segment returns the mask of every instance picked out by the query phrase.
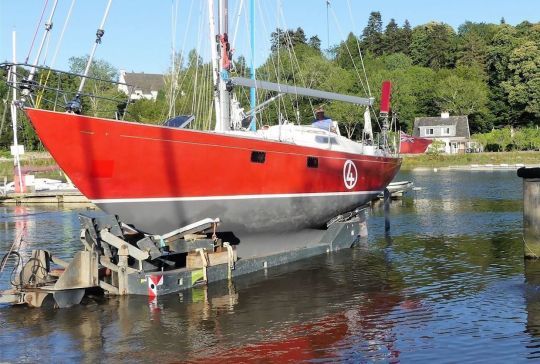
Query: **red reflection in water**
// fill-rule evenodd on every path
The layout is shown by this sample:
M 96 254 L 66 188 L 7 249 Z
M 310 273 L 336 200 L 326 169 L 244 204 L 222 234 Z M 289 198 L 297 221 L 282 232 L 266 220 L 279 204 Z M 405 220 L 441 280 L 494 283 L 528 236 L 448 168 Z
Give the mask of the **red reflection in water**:
M 326 316 L 313 323 L 298 325 L 275 334 L 278 339 L 246 345 L 242 347 L 228 349 L 224 348 L 218 355 L 202 356 L 190 359 L 189 362 L 213 362 L 230 363 L 263 362 L 280 363 L 309 361 L 317 359 L 333 359 L 341 357 L 339 346 L 347 348 L 354 346 L 367 353 L 373 353 L 380 360 L 392 363 L 397 363 L 401 352 L 396 346 L 397 339 L 393 331 L 394 323 L 388 317 L 392 310 L 398 307 L 402 309 L 417 309 L 421 304 L 417 301 L 403 299 L 402 295 L 382 291 L 369 294 L 358 306 L 337 314 Z

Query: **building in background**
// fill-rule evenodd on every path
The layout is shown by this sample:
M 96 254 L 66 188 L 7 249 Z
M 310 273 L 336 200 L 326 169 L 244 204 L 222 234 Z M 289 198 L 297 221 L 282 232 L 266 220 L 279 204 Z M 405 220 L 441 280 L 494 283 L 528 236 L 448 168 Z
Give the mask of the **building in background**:
M 467 116 L 450 116 L 448 112 L 443 112 L 440 117 L 421 117 L 415 118 L 414 125 L 413 136 L 439 141 L 444 143 L 440 150 L 448 154 L 467 153 L 465 152 L 477 151 L 476 143 L 471 141 L 470 134 L 469 124 Z M 441 144 L 436 142 L 432 147 Z
M 119 82 L 123 83 L 118 86 L 119 91 L 123 92 L 133 100 L 145 99 L 152 100 L 156 100 L 159 91 L 163 89 L 165 85 L 164 75 L 160 74 L 134 73 L 135 72 L 129 73 L 124 70 L 120 70 Z

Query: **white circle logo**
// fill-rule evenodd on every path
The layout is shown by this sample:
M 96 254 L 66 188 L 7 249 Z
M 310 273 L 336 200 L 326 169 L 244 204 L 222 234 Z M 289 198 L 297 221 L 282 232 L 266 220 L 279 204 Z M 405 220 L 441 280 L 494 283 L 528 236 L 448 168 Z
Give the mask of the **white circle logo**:
M 358 174 L 357 169 L 355 165 L 351 160 L 347 160 L 344 165 L 343 172 L 343 176 L 345 187 L 350 190 L 351 189 L 356 185 L 358 177 Z

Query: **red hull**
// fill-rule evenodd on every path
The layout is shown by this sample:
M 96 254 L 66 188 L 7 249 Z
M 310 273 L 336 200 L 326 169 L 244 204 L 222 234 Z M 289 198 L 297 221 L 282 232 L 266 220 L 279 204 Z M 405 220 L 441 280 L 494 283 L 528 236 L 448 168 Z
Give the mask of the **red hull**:
M 91 200 L 105 205 L 142 199 L 157 201 L 189 199 L 191 201 L 226 198 L 242 199 L 238 196 L 257 197 L 327 195 L 347 196 L 365 192 L 382 191 L 399 170 L 401 160 L 397 158 L 386 158 L 352 154 L 238 136 L 117 121 L 27 108 L 26 112 L 43 143 L 60 166 L 82 193 Z M 357 170 L 353 187 L 346 185 L 344 167 L 349 159 Z M 252 151 L 266 152 L 264 164 L 251 162 Z M 307 157 L 318 157 L 318 168 L 312 168 L 307 166 Z M 216 211 L 217 216 L 205 216 L 225 218 Z

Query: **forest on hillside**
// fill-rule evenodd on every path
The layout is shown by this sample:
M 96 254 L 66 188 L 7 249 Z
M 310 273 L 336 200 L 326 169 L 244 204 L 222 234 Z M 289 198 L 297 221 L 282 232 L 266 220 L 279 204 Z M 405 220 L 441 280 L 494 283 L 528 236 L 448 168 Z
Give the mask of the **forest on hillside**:
M 432 22 L 412 27 L 407 20 L 401 26 L 393 19 L 384 24 L 380 12 L 372 12 L 361 34 L 350 33 L 347 39 L 327 50 L 321 49 L 321 42 L 316 35 L 308 37 L 302 29 L 277 29 L 270 35 L 272 47 L 267 59 L 256 71 L 256 78 L 346 94 L 375 97 L 377 106 L 382 80 L 393 81 L 392 111 L 397 117 L 399 129 L 411 132 L 414 118 L 421 116 L 437 116 L 444 110 L 453 115 L 468 115 L 472 133 L 483 133 L 507 127 L 518 128 L 532 128 L 540 126 L 540 23 L 523 22 L 515 26 L 509 25 L 502 18 L 499 24 L 465 22 L 457 30 L 444 23 Z M 140 100 L 127 106 L 126 119 L 141 122 L 161 122 L 172 114 L 194 114 L 197 118 L 194 127 L 207 128 L 212 126 L 212 97 L 211 66 L 193 50 L 186 55 L 178 54 L 174 63 L 179 67 L 171 68 L 166 78 L 166 87 L 160 92 L 156 101 Z M 289 96 L 278 98 L 258 116 L 258 125 L 278 123 L 279 117 L 294 122 L 311 123 L 315 107 L 324 106 L 327 114 L 340 121 L 349 135 L 358 135 L 363 113 L 359 107 L 343 103 Z M 0 86 L 2 124 L 0 130 L 0 148 L 9 148 L 12 136 L 10 129 L 7 95 L 8 88 L 3 80 Z M 118 77 L 116 69 L 105 60 L 94 62 L 92 70 L 94 76 L 114 80 Z M 21 124 L 21 138 L 29 150 L 41 147 L 27 122 Z M 103 87 L 89 81 L 86 87 L 90 93 L 118 97 L 115 86 Z M 235 54 L 233 74 L 249 77 L 251 73 L 244 57 Z M 99 103 L 85 102 L 83 113 L 111 117 L 114 108 L 107 108 L 111 115 L 99 115 Z M 238 101 L 247 109 L 249 104 L 249 90 L 237 88 Z M 73 57 L 71 61 L 71 71 L 81 71 L 86 57 Z M 258 97 L 259 102 L 269 99 L 273 94 L 259 90 Z M 68 76 L 65 80 L 71 89 L 76 89 L 76 82 Z

